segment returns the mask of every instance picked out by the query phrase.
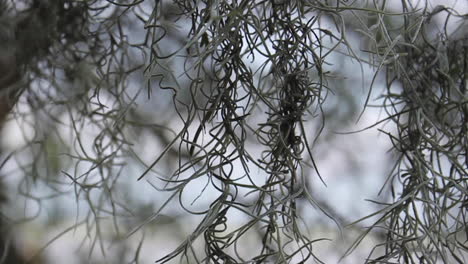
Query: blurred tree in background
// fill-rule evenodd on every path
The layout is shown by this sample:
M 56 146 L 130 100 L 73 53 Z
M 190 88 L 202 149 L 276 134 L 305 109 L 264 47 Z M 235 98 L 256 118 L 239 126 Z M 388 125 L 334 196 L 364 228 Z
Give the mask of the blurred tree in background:
M 467 90 L 468 56 L 467 14 L 448 6 L 436 5 L 435 1 L 325 1 L 252 1 L 36 0 L 0 0 L 0 120 L 2 128 L 1 173 L 1 260 L 5 263 L 20 263 L 20 254 L 38 262 L 49 245 L 80 228 L 85 229 L 80 246 L 88 245 L 83 263 L 100 263 L 91 257 L 97 250 L 111 263 L 139 263 L 141 250 L 164 225 L 181 244 L 152 249 L 159 262 L 210 263 L 322 263 L 322 255 L 315 248 L 327 238 L 314 232 L 308 213 L 314 211 L 345 235 L 351 229 L 362 233 L 341 253 L 344 261 L 368 235 L 373 237 L 371 249 L 361 262 L 378 263 L 466 263 L 468 258 L 466 216 L 468 208 L 468 95 Z M 383 112 L 379 121 L 357 133 L 376 127 L 391 142 L 392 164 L 374 203 L 375 212 L 356 221 L 359 215 L 342 215 L 328 197 L 321 197 L 313 192 L 314 184 L 327 185 L 327 178 L 316 158 L 331 152 L 333 139 L 375 107 Z M 46 219 L 52 225 L 58 225 L 63 214 L 72 215 L 73 223 L 63 228 L 42 248 L 28 254 L 11 238 L 24 224 Z M 181 231 L 191 227 L 188 237 Z

